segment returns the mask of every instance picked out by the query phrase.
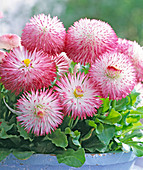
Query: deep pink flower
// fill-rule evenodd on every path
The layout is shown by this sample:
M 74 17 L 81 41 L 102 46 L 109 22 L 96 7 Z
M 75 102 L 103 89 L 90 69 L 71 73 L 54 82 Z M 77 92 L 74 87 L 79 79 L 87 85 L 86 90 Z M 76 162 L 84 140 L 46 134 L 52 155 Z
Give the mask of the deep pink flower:
M 17 95 L 21 90 L 28 91 L 31 89 L 39 89 L 43 87 L 43 86 L 48 87 L 55 78 L 56 76 L 56 66 L 54 62 L 45 54 L 39 51 L 39 52 L 34 51 L 33 53 L 29 52 L 23 47 L 19 47 L 12 50 L 9 54 L 8 52 L 6 56 L 3 60 L 3 61 L 0 65 L 0 73 L 1 81 L 4 85 L 6 89 L 10 90 L 13 92 L 15 91 Z
M 69 69 L 71 61 L 67 56 L 65 52 L 60 53 L 62 54 L 56 54 L 58 55 L 51 56 L 52 60 L 54 60 L 55 63 L 57 68 L 57 72 L 59 76 L 61 76 L 65 73 L 69 71 Z
M 136 81 L 136 76 L 134 68 L 128 56 L 125 55 L 121 53 L 111 52 L 113 53 L 106 53 L 102 55 L 97 59 L 93 65 L 91 65 L 91 70 L 90 68 L 89 73 L 93 80 L 95 84 L 97 84 L 101 89 L 102 93 L 102 97 L 107 98 L 109 94 L 109 99 L 117 100 L 126 97 L 133 89 L 135 85 Z
M 120 51 L 124 54 L 129 56 L 134 66 L 136 71 L 137 79 L 139 82 L 142 81 L 143 81 L 143 70 L 142 72 L 143 68 L 143 47 L 140 46 L 136 41 L 132 41 L 124 39 L 119 39 L 118 42 L 119 46 L 118 44 L 118 49 L 116 50 Z
M 109 24 L 99 20 L 92 19 L 92 20 L 86 18 L 84 19 L 79 19 L 81 20 L 75 22 L 74 25 L 69 28 L 67 32 L 68 32 L 66 38 L 66 44 L 65 49 L 69 58 L 70 58 L 75 62 L 79 62 L 82 64 L 88 63 L 86 62 L 93 63 L 96 59 L 97 57 L 103 53 L 107 52 L 112 51 L 116 48 L 118 39 L 114 31 Z
M 21 116 L 20 114 L 17 118 L 17 120 L 21 122 L 20 124 L 25 127 L 25 131 L 26 129 L 29 134 L 31 132 L 37 135 L 37 136 L 41 135 L 40 136 L 51 133 L 51 131 L 54 131 L 58 126 L 58 125 L 62 123 L 63 115 L 61 111 L 62 109 L 59 99 L 57 97 L 56 93 L 54 93 L 53 94 L 52 89 L 45 91 L 45 90 L 38 92 L 38 89 L 35 93 L 35 91 L 31 91 L 31 93 L 26 92 L 18 101 L 17 103 L 17 107 L 19 111 L 19 114 L 21 111 Z
M 12 49 L 21 45 L 21 39 L 18 35 L 14 34 L 7 34 L 0 36 L 0 49 L 4 49 L 8 50 Z
M 32 51 L 36 48 L 38 50 L 42 50 L 50 54 L 50 55 L 54 55 L 57 53 L 61 53 L 63 50 L 65 44 L 65 38 L 66 32 L 63 24 L 59 21 L 57 17 L 55 17 L 51 18 L 50 15 L 47 16 L 43 14 L 40 14 L 30 19 L 30 23 L 27 23 L 23 31 L 21 39 L 22 39 L 22 45 L 26 47 L 28 50 Z
M 63 112 L 64 114 L 69 116 L 70 114 L 75 120 L 76 118 L 77 117 L 82 119 L 84 118 L 85 120 L 87 116 L 93 116 L 96 112 L 97 111 L 96 108 L 99 108 L 101 103 L 102 103 L 99 97 L 96 97 L 100 95 L 98 88 L 94 88 L 94 85 L 86 74 L 86 77 L 83 72 L 83 74 L 78 73 L 73 75 L 71 75 L 69 72 L 68 76 L 64 76 L 60 78 L 60 81 L 57 81 L 57 86 L 59 86 L 54 88 L 58 91 L 61 101 L 63 108 Z

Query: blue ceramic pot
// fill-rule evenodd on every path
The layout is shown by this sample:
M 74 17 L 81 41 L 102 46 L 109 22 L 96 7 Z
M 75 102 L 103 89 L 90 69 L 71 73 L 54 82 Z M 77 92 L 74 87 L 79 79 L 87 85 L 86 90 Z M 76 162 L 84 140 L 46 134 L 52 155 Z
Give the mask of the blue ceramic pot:
M 11 154 L 6 158 L 2 161 L 0 163 L 0 169 L 5 170 L 12 170 L 10 169 L 17 170 L 71 170 L 75 169 L 80 170 L 129 170 L 134 163 L 136 158 L 136 156 L 132 153 L 134 152 L 125 153 L 121 152 L 120 153 L 116 153 L 96 154 L 86 154 L 86 160 L 83 166 L 79 168 L 71 167 L 68 166 L 64 164 L 59 164 L 57 160 L 56 156 L 49 155 L 43 154 L 36 154 L 32 155 L 29 159 L 25 160 L 19 160 L 16 158 Z

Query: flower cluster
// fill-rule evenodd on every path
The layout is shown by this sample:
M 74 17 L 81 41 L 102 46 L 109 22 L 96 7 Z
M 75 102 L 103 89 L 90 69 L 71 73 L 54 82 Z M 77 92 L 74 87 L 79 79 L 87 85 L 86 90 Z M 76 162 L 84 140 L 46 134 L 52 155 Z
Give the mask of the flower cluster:
M 2 49 L 0 52 L 0 82 L 4 85 L 6 89 L 10 90 L 17 95 L 21 92 L 25 93 L 17 101 L 16 107 L 18 116 L 17 119 L 23 127 L 24 126 L 28 133 L 33 133 L 39 136 L 51 133 L 53 131 L 61 124 L 65 116 L 68 116 L 74 119 L 85 119 L 88 117 L 93 117 L 102 104 L 102 98 L 109 98 L 111 100 L 120 100 L 130 94 L 137 84 L 143 82 L 143 49 L 137 42 L 133 42 L 129 40 L 118 38 L 114 30 L 109 24 L 99 20 L 93 19 L 81 19 L 77 21 L 66 31 L 62 22 L 56 17 L 51 18 L 51 16 L 49 15 L 40 14 L 31 18 L 23 30 L 21 38 L 16 35 L 11 35 L 11 34 L 0 36 L 0 48 Z M 89 69 L 84 72 L 82 68 L 85 68 L 89 66 Z M 4 53 L 3 48 L 8 51 Z M 70 66 L 74 64 L 74 68 Z

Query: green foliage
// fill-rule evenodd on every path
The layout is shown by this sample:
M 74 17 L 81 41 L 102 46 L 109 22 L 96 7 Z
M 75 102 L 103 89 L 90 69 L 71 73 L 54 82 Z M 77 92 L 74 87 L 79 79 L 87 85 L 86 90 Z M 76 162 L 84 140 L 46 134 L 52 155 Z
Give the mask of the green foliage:
M 57 159 L 59 163 L 64 163 L 69 166 L 73 166 L 74 164 L 74 167 L 80 167 L 84 164 L 85 160 L 85 153 L 83 148 L 81 148 L 76 151 L 72 150 L 74 149 L 69 149 L 65 151 L 61 154 L 59 154 L 57 155 Z
M 3 96 L 5 96 L 6 102 L 13 108 L 19 96 L 15 96 L 10 92 L 4 89 L 4 88 L 1 84 L 0 97 L 1 95 L 0 105 L 2 106 L 0 112 L 0 160 L 2 160 L 11 153 L 19 159 L 27 159 L 34 153 L 52 154 L 56 154 L 59 163 L 64 163 L 70 166 L 77 167 L 82 166 L 85 160 L 85 153 L 101 153 L 113 151 L 128 151 L 132 150 L 138 156 L 143 156 L 143 144 L 142 140 L 143 132 L 143 126 L 139 119 L 143 118 L 143 107 L 137 107 L 138 101 L 138 94 L 133 90 L 127 97 L 117 101 L 115 100 L 113 101 L 108 98 L 104 99 L 100 99 L 103 101 L 102 106 L 98 109 L 96 114 L 92 117 L 88 117 L 84 120 L 70 118 L 69 116 L 65 116 L 62 124 L 53 132 L 45 136 L 36 136 L 30 133 L 27 133 L 23 127 L 17 122 L 16 117 L 12 112 L 7 109 L 3 101 Z M 80 67 L 80 71 L 88 74 L 89 66 L 88 64 Z M 73 73 L 76 63 L 71 63 L 71 73 Z

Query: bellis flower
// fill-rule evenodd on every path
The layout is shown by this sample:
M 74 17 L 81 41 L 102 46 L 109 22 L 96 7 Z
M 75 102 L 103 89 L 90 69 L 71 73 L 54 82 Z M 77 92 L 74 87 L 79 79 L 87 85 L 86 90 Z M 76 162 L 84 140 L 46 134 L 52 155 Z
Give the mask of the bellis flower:
M 70 75 L 72 74 L 68 74 L 68 76 L 64 76 L 60 78 L 60 81 L 57 81 L 57 86 L 59 87 L 55 87 L 55 88 L 59 94 L 60 99 L 61 97 L 61 101 L 63 108 L 63 110 L 64 114 L 69 116 L 71 113 L 71 118 L 72 116 L 75 120 L 78 116 L 79 119 L 86 119 L 87 116 L 91 116 L 92 117 L 97 111 L 96 109 L 100 107 L 101 103 L 102 103 L 99 97 L 96 97 L 100 95 L 98 88 L 94 88 L 94 85 L 89 78 L 89 77 L 84 75 L 84 72 L 83 74 L 77 73 L 77 74 Z
M 66 40 L 66 44 L 65 49 L 69 58 L 70 58 L 75 62 L 79 62 L 83 64 L 87 63 L 91 63 L 90 64 L 95 61 L 97 57 L 103 53 L 111 51 L 113 51 L 117 45 L 117 41 L 118 39 L 115 32 L 114 31 L 109 24 L 99 20 L 92 19 L 92 20 L 86 18 L 84 19 L 79 19 L 81 20 L 75 22 L 74 25 L 69 28 L 67 32 Z
M 2 61 L 5 56 L 5 52 L 1 50 L 0 51 L 0 63 L 2 63 Z
M 109 94 L 109 99 L 117 100 L 126 97 L 133 89 L 135 85 L 136 81 L 136 77 L 135 70 L 129 58 L 125 55 L 120 53 L 113 52 L 111 53 L 106 53 L 100 56 L 91 67 L 90 71 L 90 75 L 95 83 L 96 84 L 100 87 L 102 92 L 102 96 L 105 98 L 107 98 Z
M 26 24 L 25 28 L 23 29 L 22 38 L 21 36 L 22 41 L 22 45 L 26 47 L 28 50 L 32 51 L 36 48 L 38 50 L 42 50 L 45 52 L 46 52 L 51 55 L 55 55 L 57 52 L 58 54 L 62 52 L 65 44 L 65 38 L 66 32 L 62 22 L 59 21 L 57 17 L 55 17 L 51 18 L 50 15 L 38 14 L 40 15 L 34 16 L 34 17 L 30 19 L 30 22 Z
M 67 56 L 65 52 L 62 52 L 62 53 L 52 56 L 51 57 L 54 62 L 55 62 L 57 70 L 58 75 L 61 76 L 66 72 L 68 72 L 70 65 L 71 61 Z
M 19 47 L 14 49 L 9 53 L 7 53 L 5 58 L 4 58 L 2 63 L 0 65 L 0 74 L 1 80 L 0 80 L 5 86 L 5 87 L 13 92 L 15 91 L 17 95 L 20 91 L 25 90 L 23 91 L 28 91 L 31 89 L 39 89 L 43 87 L 48 87 L 54 79 L 56 76 L 56 66 L 54 62 L 45 54 L 41 52 L 38 52 L 34 51 L 33 53 L 29 52 L 23 47 Z
M 21 114 L 17 118 L 18 121 L 22 123 L 19 123 L 26 128 L 25 129 L 29 134 L 30 132 L 36 134 L 37 136 L 41 135 L 40 136 L 51 133 L 51 131 L 54 131 L 58 126 L 58 125 L 62 123 L 63 116 L 62 111 L 61 113 L 62 108 L 56 94 L 52 92 L 52 88 L 51 90 L 45 90 L 38 92 L 38 89 L 35 93 L 35 91 L 31 91 L 31 93 L 25 92 L 22 96 L 18 101 L 17 104 L 17 108 Z
M 0 36 L 0 49 L 4 49 L 8 50 L 12 49 L 21 45 L 21 39 L 18 35 L 14 34 L 7 34 Z

